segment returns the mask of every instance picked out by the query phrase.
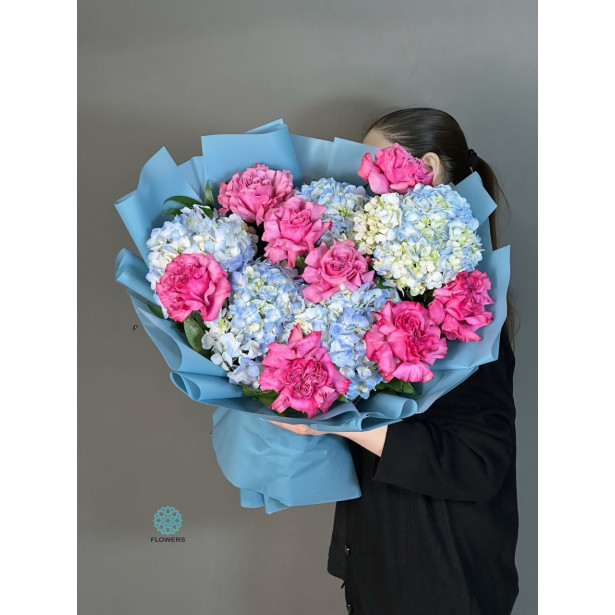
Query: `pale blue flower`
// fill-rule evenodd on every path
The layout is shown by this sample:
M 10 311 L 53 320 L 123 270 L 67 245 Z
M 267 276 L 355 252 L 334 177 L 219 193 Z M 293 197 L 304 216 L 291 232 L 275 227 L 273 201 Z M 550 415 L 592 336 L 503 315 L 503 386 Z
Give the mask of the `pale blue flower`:
M 351 381 L 346 397 L 351 400 L 368 397 L 377 384 L 383 380 L 376 363 L 366 358 L 366 347 L 363 336 L 375 321 L 374 313 L 382 309 L 387 301 L 400 301 L 397 292 L 392 288 L 370 288 L 368 283 L 354 291 L 343 291 L 318 304 L 307 304 L 305 309 L 296 313 L 294 320 L 286 326 L 289 333 L 295 324 L 299 324 L 304 335 L 321 330 L 321 343 L 326 346 L 333 362 L 341 373 Z
M 305 309 L 305 302 L 301 290 L 304 286 L 303 281 L 293 277 L 297 272 L 266 261 L 255 261 L 247 264 L 242 271 L 235 271 L 230 275 L 231 290 L 227 306 L 216 320 L 206 323 L 206 331 L 202 341 L 204 348 L 211 351 L 211 360 L 229 372 L 229 379 L 234 382 L 249 385 L 256 389 L 260 371 L 260 364 L 271 342 L 286 342 L 288 334 L 286 327 L 293 320 L 295 313 Z
M 146 277 L 154 290 L 168 263 L 181 253 L 198 253 L 211 254 L 226 272 L 231 272 L 243 269 L 246 263 L 254 258 L 257 236 L 240 217 L 234 214 L 227 216 L 210 218 L 204 215 L 198 206 L 183 208 L 180 214 L 176 215 L 172 221 L 166 221 L 161 228 L 155 228 L 146 244 L 150 251 L 148 257 L 149 272 Z
M 345 182 L 338 182 L 331 178 L 323 178 L 302 186 L 298 196 L 307 201 L 314 202 L 327 208 L 322 216 L 322 220 L 328 220 L 332 222 L 332 228 L 321 237 L 321 241 L 331 245 L 333 239 L 342 241 L 349 238 L 349 234 L 352 228 L 355 213 L 360 210 L 368 198 L 365 189 Z

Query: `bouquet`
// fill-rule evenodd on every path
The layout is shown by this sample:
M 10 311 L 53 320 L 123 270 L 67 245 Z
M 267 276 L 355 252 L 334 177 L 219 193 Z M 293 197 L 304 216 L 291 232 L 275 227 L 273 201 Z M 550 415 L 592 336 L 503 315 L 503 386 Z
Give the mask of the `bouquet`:
M 491 250 L 487 219 L 495 206 L 475 173 L 458 185 L 433 185 L 433 176 L 422 162 L 397 144 L 380 150 L 338 139 L 331 143 L 292 135 L 281 120 L 242 135 L 203 136 L 203 154 L 178 168 L 163 149 L 145 165 L 137 190 L 118 202 L 118 209 L 143 258 L 122 250 L 116 264 L 116 279 L 127 287 L 140 320 L 172 369 L 171 380 L 195 401 L 215 404 L 213 441 L 219 463 L 228 479 L 241 489 L 242 506 L 265 506 L 268 513 L 293 505 L 342 500 L 360 495 L 348 447 L 340 437 L 303 438 L 261 420 L 270 416 L 328 431 L 364 430 L 395 422 L 421 411 L 470 375 L 482 363 L 496 359 L 500 330 L 505 318 L 509 262 L 508 250 Z

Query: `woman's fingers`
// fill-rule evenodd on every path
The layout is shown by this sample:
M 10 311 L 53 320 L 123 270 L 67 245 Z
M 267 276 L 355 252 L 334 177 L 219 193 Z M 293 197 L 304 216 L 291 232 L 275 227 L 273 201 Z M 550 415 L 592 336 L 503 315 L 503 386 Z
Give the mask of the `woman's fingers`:
M 311 428 L 306 425 L 300 424 L 289 424 L 272 420 L 269 420 L 269 422 L 283 428 L 293 432 L 299 435 L 323 435 L 325 432 L 318 431 Z

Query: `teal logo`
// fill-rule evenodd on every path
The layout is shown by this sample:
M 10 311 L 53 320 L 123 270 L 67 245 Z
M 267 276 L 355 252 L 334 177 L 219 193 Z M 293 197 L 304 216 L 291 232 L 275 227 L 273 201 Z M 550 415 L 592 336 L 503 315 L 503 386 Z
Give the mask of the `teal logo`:
M 153 521 L 155 527 L 158 532 L 166 536 L 172 535 L 178 532 L 182 525 L 182 515 L 175 507 L 169 506 L 162 507 L 155 513 Z

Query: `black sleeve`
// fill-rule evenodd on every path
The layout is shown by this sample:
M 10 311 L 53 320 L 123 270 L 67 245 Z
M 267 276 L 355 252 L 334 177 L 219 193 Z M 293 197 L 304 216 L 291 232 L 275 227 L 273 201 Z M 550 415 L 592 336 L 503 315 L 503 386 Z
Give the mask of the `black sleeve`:
M 515 449 L 515 410 L 512 392 L 512 377 L 514 366 L 514 358 L 507 335 L 503 332 L 501 336 L 499 355 L 496 361 L 483 365 L 471 376 L 456 388 L 438 400 L 425 412 L 389 426 L 382 454 L 374 471 L 374 479 L 422 494 L 438 498 L 465 501 L 486 501 L 497 493 L 509 468 Z

